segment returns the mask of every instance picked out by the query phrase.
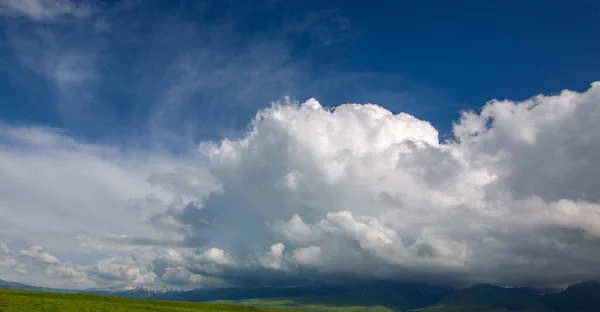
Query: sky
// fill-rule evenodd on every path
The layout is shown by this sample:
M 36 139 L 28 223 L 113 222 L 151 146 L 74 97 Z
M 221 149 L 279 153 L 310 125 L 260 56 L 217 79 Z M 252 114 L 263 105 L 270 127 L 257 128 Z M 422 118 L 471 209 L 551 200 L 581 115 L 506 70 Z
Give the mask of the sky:
M 166 1 L 0 0 L 0 279 L 61 288 L 99 288 L 121 285 L 184 289 L 258 285 L 286 286 L 385 280 L 457 285 L 492 283 L 509 286 L 558 287 L 600 277 L 600 147 L 600 61 L 600 3 L 593 1 L 374 1 L 369 4 L 357 1 Z

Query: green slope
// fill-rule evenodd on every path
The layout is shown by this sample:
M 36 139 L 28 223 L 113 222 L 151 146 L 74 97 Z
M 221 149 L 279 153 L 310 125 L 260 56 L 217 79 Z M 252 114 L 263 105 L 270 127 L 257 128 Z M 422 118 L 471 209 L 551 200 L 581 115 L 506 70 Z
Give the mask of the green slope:
M 102 296 L 96 295 L 67 294 L 40 292 L 7 290 L 0 290 L 0 312 L 15 312 L 19 311 L 38 312 L 46 311 L 65 312 L 155 312 L 163 311 L 170 312 L 199 312 L 209 311 L 213 312 L 228 311 L 234 312 L 239 311 L 257 312 L 278 311 L 282 311 L 280 310 L 245 306 L 238 306 L 214 304 L 177 302 L 146 300 L 128 299 L 117 297 Z

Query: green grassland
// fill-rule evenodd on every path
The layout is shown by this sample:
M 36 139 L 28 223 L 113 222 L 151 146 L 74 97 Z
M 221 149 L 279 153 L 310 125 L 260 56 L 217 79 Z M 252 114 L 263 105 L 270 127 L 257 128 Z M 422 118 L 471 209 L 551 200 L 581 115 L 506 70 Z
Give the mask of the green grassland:
M 93 295 L 71 294 L 64 294 L 44 292 L 21 291 L 7 290 L 0 290 L 0 312 L 37 312 L 41 311 L 64 312 L 154 312 L 162 311 L 183 312 L 197 312 L 212 311 L 216 312 L 225 311 L 255 312 L 282 311 L 277 309 L 235 305 L 178 302 L 146 300 L 128 299 L 116 297 Z
M 39 312 L 44 311 L 67 312 L 149 312 L 170 311 L 174 312 L 237 311 L 273 312 L 278 311 L 306 311 L 325 312 L 334 311 L 357 312 L 390 312 L 394 310 L 381 306 L 342 306 L 305 302 L 300 299 L 255 299 L 228 301 L 218 301 L 210 303 L 200 303 L 131 299 L 118 297 L 82 294 L 70 294 L 32 291 L 0 290 L 0 312 L 11 312 L 24 311 Z M 510 309 L 496 308 L 484 308 L 480 306 L 451 306 L 440 305 L 411 311 L 418 312 L 466 312 L 470 311 L 487 312 L 510 312 Z M 539 312 L 548 310 L 534 308 L 521 310 L 521 312 Z M 405 309 L 394 309 L 399 312 Z
M 390 312 L 390 309 L 380 306 L 367 307 L 361 306 L 350 306 L 344 307 L 321 304 L 305 303 L 291 299 L 256 299 L 233 301 L 220 301 L 209 303 L 200 303 L 129 299 L 119 297 L 81 294 L 70 294 L 32 291 L 0 290 L 0 312 L 15 312 L 19 311 L 36 312 L 46 311 L 63 312 L 155 312 L 163 311 L 184 312 L 224 311 L 239 312 L 309 311 L 322 312 L 336 311 L 355 312 Z

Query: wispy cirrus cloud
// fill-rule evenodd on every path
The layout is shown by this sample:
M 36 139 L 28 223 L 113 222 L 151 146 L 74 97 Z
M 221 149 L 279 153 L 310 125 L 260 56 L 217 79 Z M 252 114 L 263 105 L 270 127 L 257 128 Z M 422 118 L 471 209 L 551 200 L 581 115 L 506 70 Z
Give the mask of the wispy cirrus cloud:
M 237 6 L 228 6 L 221 2 L 190 2 L 185 5 L 169 7 L 167 14 L 153 2 L 144 3 L 128 1 L 111 4 L 96 2 L 71 2 L 60 1 L 65 8 L 89 7 L 89 14 L 79 14 L 77 18 L 67 18 L 68 14 L 58 15 L 53 23 L 10 15 L 3 27 L 7 44 L 17 62 L 7 65 L 18 72 L 17 64 L 44 79 L 51 87 L 41 86 L 38 90 L 46 93 L 45 105 L 55 105 L 63 126 L 92 135 L 106 135 L 105 124 L 144 134 L 138 141 L 179 150 L 183 146 L 190 148 L 202 138 L 214 138 L 226 135 L 237 135 L 257 110 L 285 97 L 302 98 L 317 96 L 326 100 L 343 96 L 343 101 L 375 101 L 384 105 L 397 105 L 420 100 L 421 106 L 437 96 L 435 92 L 417 85 L 398 75 L 374 75 L 368 72 L 330 71 L 313 67 L 308 59 L 297 55 L 306 42 L 309 51 L 321 51 L 352 40 L 359 32 L 340 10 L 324 10 L 274 19 L 274 24 L 260 31 L 248 31 L 248 13 Z M 274 7 L 258 3 L 255 14 L 272 17 Z M 193 18 L 187 16 L 190 6 L 202 14 Z M 113 136 L 123 137 L 116 130 Z M 203 12 L 216 12 L 213 16 Z
M 22 83 L 27 85 L 31 92 L 38 92 L 44 95 L 44 101 L 38 106 L 45 106 L 47 110 L 56 110 L 61 122 L 56 124 L 60 124 L 77 129 L 94 124 L 89 115 L 106 115 L 100 95 L 97 91 L 101 83 L 102 76 L 100 68 L 104 46 L 102 32 L 98 31 L 98 22 L 101 21 L 103 3 L 97 2 L 62 0 L 31 0 L 21 1 L 3 0 L 0 4 L 0 10 L 5 16 L 2 22 L 3 42 L 13 59 L 6 66 L 9 73 L 27 72 L 41 78 L 42 84 L 31 83 L 31 79 L 24 79 Z M 106 29 L 106 25 L 100 27 Z
M 74 2 L 70 0 L 0 0 L 0 14 L 15 16 L 21 16 L 37 22 L 59 22 L 66 18 L 84 18 L 90 16 L 93 11 L 93 6 L 85 2 Z

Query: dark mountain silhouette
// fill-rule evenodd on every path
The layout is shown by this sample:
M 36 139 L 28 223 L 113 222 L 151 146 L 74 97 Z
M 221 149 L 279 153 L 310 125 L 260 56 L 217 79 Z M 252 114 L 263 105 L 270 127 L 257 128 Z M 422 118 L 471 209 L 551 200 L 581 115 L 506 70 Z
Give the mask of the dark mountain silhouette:
M 229 300 L 290 298 L 299 303 L 316 303 L 337 306 L 369 306 L 380 305 L 392 308 L 405 310 L 426 307 L 436 303 L 455 292 L 453 288 L 446 286 L 437 286 L 421 284 L 411 284 L 387 282 L 378 282 L 352 286 L 329 286 L 307 287 L 295 287 L 281 288 L 277 287 L 245 288 L 225 288 L 213 290 L 194 290 L 186 292 L 168 292 L 156 297 L 158 299 L 192 301 L 206 301 Z
M 573 285 L 558 293 L 548 295 L 547 306 L 549 309 L 562 312 L 596 312 L 600 311 L 600 282 L 586 282 Z
M 551 293 L 542 293 L 536 290 L 525 288 L 507 288 L 491 285 L 479 285 L 459 290 L 433 306 L 420 310 L 420 312 L 448 312 L 452 311 L 471 312 L 499 311 L 546 312 L 600 312 L 600 282 L 587 282 L 572 285 L 562 291 Z
M 460 311 L 482 311 L 499 309 L 503 311 L 506 310 L 527 310 L 533 308 L 539 308 L 543 307 L 543 299 L 539 291 L 527 288 L 506 288 L 498 286 L 486 284 L 482 284 L 460 290 L 440 301 L 437 306 L 460 308 Z M 444 311 L 442 308 L 438 311 Z

